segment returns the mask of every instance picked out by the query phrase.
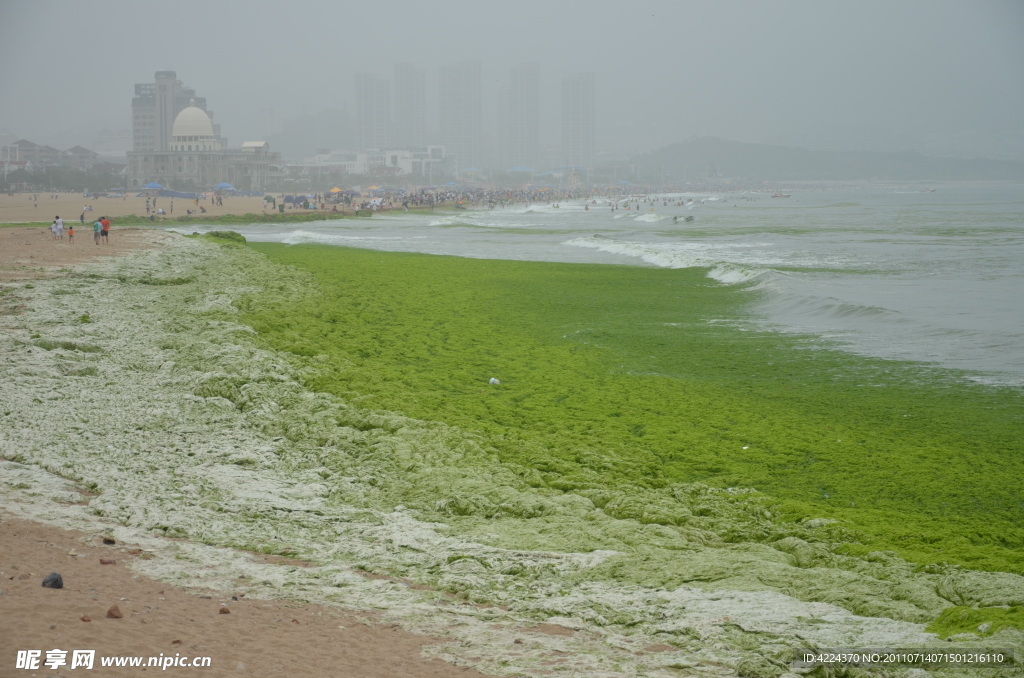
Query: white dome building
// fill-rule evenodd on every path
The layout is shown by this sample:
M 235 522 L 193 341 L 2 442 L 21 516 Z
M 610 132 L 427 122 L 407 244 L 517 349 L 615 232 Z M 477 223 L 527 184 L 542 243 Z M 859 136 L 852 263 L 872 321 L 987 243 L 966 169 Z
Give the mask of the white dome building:
M 172 141 L 171 150 L 179 152 L 208 151 L 218 150 L 218 144 L 211 119 L 205 111 L 195 106 L 195 101 L 190 99 L 190 105 L 179 112 L 174 121 L 172 129 Z
M 175 116 L 165 150 L 132 151 L 128 153 L 128 187 L 141 188 L 151 181 L 184 193 L 207 190 L 222 182 L 229 183 L 241 190 L 263 190 L 270 180 L 281 175 L 283 164 L 280 153 L 272 153 L 266 141 L 246 142 L 240 149 L 229 149 L 225 139 L 219 136 L 209 113 L 197 106 L 192 98 L 189 106 L 184 108 Z

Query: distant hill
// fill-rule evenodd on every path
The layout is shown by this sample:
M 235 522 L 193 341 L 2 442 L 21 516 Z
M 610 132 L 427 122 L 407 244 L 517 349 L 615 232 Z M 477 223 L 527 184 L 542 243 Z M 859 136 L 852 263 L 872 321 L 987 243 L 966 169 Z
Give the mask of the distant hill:
M 630 161 L 639 166 L 641 179 L 646 182 L 685 178 L 694 181 L 709 177 L 756 180 L 893 180 L 898 181 L 939 180 L 1024 180 L 1024 163 L 1003 160 L 933 157 L 914 152 L 827 151 L 731 141 L 715 137 L 696 138 L 635 157 Z

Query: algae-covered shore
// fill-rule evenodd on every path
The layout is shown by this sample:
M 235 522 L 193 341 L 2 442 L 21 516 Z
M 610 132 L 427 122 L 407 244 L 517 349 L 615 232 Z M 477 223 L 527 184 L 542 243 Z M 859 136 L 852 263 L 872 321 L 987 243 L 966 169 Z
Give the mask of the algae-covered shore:
M 2 408 L 3 504 L 9 511 L 55 522 L 93 522 L 145 534 L 187 538 L 174 557 L 151 560 L 152 574 L 181 583 L 224 576 L 223 563 L 246 574 L 252 595 L 282 595 L 379 610 L 408 629 L 457 639 L 428 651 L 493 675 L 538 675 L 556 664 L 586 675 L 784 674 L 795 647 L 952 646 L 1022 647 L 1020 608 L 1024 603 L 1019 393 L 967 383 L 958 375 L 844 354 L 810 340 L 758 332 L 743 322 L 747 291 L 721 287 L 698 271 L 472 260 L 309 246 L 242 245 L 223 240 L 174 237 L 165 248 L 79 269 L 66 278 L 6 285 Z M 225 554 L 223 546 L 301 558 L 314 566 L 269 571 Z M 82 505 L 54 475 L 97 493 Z M 558 624 L 564 634 L 539 633 L 537 623 Z

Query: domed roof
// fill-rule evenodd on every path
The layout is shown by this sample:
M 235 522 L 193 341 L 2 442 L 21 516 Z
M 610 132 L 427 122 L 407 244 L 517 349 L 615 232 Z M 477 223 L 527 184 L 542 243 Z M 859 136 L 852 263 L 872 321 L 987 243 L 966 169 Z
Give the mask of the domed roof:
M 211 137 L 214 135 L 212 122 L 206 112 L 195 106 L 193 101 L 190 106 L 182 110 L 175 118 L 172 129 L 172 135 L 176 137 L 181 136 L 188 136 Z

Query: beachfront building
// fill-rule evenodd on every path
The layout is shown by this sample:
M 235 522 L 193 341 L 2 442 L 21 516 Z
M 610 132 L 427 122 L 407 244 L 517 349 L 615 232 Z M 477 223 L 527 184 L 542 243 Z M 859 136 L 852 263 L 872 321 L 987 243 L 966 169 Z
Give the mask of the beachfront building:
M 42 167 L 59 165 L 61 160 L 61 152 L 57 149 L 50 146 L 37 144 L 26 139 L 22 139 L 0 148 L 0 161 L 15 163 L 27 162 L 34 167 Z
M 272 153 L 266 141 L 247 141 L 238 149 L 228 149 L 225 141 L 217 133 L 207 112 L 190 102 L 189 106 L 181 110 L 174 119 L 167 151 L 132 151 L 128 153 L 128 185 L 130 189 L 140 188 L 153 181 L 177 190 L 189 191 L 208 188 L 226 181 L 241 190 L 265 190 L 271 180 L 281 174 L 282 163 L 280 153 Z
M 596 115 L 595 84 L 596 78 L 594 73 L 578 73 L 562 79 L 562 160 L 565 165 L 589 168 L 593 165 L 595 153 L 596 139 L 595 119 Z
M 510 70 L 509 87 L 503 93 L 499 110 L 499 117 L 503 123 L 500 127 L 502 135 L 503 151 L 500 164 L 501 168 L 514 167 L 537 167 L 540 161 L 540 66 L 536 63 L 525 63 L 514 67 Z
M 391 124 L 390 83 L 385 79 L 378 78 L 368 72 L 355 75 L 355 95 L 357 138 L 361 148 L 382 148 L 389 146 L 389 133 Z
M 399 148 L 421 148 L 427 143 L 426 119 L 426 97 L 425 70 L 408 63 L 402 63 L 394 65 L 394 114 L 393 127 L 389 145 Z
M 140 83 L 135 85 L 135 96 L 132 100 L 132 151 L 168 151 L 172 143 L 173 124 L 180 112 L 190 106 L 194 106 L 206 112 L 210 119 L 213 120 L 213 112 L 206 110 L 206 98 L 197 96 L 195 90 L 184 86 L 181 80 L 178 80 L 174 71 L 157 71 L 153 83 Z M 214 133 L 219 139 L 220 133 L 219 126 L 214 124 Z
M 96 152 L 78 145 L 61 152 L 60 161 L 62 165 L 79 169 L 87 169 L 98 162 L 100 155 Z
M 482 72 L 480 62 L 469 61 L 450 64 L 439 69 L 439 130 L 442 143 L 455 154 L 461 168 L 478 167 L 483 164 L 482 97 Z
M 449 180 L 455 176 L 456 158 L 442 146 L 427 146 L 422 148 L 383 150 L 339 151 L 319 154 L 306 158 L 302 162 L 289 165 L 287 174 L 297 176 L 322 176 L 326 174 L 335 174 L 382 177 L 386 176 L 401 177 L 415 175 L 423 178 L 425 182 L 430 184 Z

